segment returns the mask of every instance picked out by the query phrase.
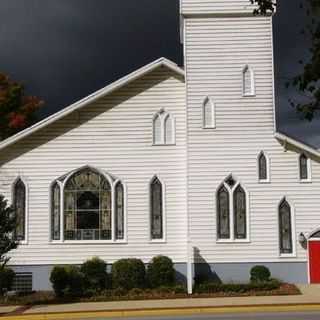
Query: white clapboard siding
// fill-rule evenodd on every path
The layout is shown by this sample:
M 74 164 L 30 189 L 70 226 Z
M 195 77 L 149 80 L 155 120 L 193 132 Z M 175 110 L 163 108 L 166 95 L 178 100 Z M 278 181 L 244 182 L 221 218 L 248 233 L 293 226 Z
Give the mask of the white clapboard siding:
M 181 11 L 184 15 L 193 14 L 213 14 L 211 13 L 220 14 L 241 13 L 245 13 L 252 12 L 254 7 L 250 2 L 250 0 L 181 0 Z
M 188 134 L 188 209 L 190 217 L 192 245 L 201 251 L 195 258 L 196 262 L 205 260 L 210 263 L 258 261 L 286 261 L 279 257 L 278 232 L 278 218 L 277 207 L 284 195 L 294 208 L 296 220 L 295 235 L 297 239 L 300 232 L 307 233 L 320 226 L 320 168 L 319 159 L 312 159 L 312 183 L 299 183 L 298 153 L 295 149 L 286 151 L 274 137 L 274 113 L 272 47 L 272 22 L 270 17 L 206 17 L 185 18 L 185 47 L 187 80 Z M 216 204 L 215 193 L 219 185 L 231 172 L 249 193 L 250 220 L 249 227 L 250 243 L 216 243 Z M 236 4 L 243 6 L 246 1 L 201 1 L 183 0 L 184 11 L 209 10 L 226 10 Z M 202 130 L 202 104 L 207 95 L 215 102 L 216 130 Z M 242 97 L 242 70 L 247 64 L 254 70 L 256 97 Z M 270 157 L 270 184 L 259 184 L 258 179 L 257 157 L 262 150 Z M 297 257 L 286 259 L 290 261 L 306 260 L 306 252 L 296 241 Z
M 186 261 L 186 155 L 185 85 L 183 77 L 171 71 L 167 68 L 161 67 L 107 96 L 23 139 L 2 151 L 0 157 L 0 190 L 10 201 L 11 195 L 11 184 L 18 175 L 22 176 L 28 184 L 29 194 L 29 222 L 28 245 L 22 245 L 12 253 L 11 263 L 17 265 L 58 264 L 79 263 L 93 256 L 98 256 L 110 263 L 120 258 L 133 257 L 142 258 L 146 263 L 154 256 L 160 254 L 168 255 L 176 262 Z M 53 180 L 84 165 L 89 165 L 106 171 L 125 182 L 127 190 L 127 244 L 50 244 L 49 239 L 49 187 Z M 166 216 L 166 229 L 167 243 L 149 243 L 149 182 L 156 173 L 165 184 Z M 153 130 L 152 126 L 153 116 L 161 109 L 174 115 L 176 125 L 176 145 L 168 146 L 153 146 Z

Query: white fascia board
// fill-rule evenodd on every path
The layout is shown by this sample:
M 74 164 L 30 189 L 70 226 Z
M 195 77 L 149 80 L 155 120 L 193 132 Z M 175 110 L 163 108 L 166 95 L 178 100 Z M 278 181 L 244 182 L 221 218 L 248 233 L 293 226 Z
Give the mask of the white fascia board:
M 173 62 L 165 58 L 160 58 L 127 75 L 120 79 L 103 88 L 84 98 L 65 108 L 30 127 L 18 133 L 13 136 L 8 138 L 0 143 L 0 150 L 1 150 L 15 143 L 25 137 L 41 129 L 66 116 L 111 93 L 119 89 L 133 81 L 154 70 L 159 67 L 164 66 L 184 77 L 185 77 L 185 71 Z
M 275 138 L 285 143 L 286 145 L 286 143 L 296 147 L 301 150 L 306 152 L 316 157 L 319 157 L 320 159 L 320 152 L 314 148 L 311 147 L 288 136 L 278 132 L 275 133 Z

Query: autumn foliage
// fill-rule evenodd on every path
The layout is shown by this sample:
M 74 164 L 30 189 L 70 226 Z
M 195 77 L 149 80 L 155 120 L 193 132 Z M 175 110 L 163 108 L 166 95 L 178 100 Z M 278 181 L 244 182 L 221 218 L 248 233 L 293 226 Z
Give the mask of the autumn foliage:
M 24 129 L 34 123 L 36 119 L 36 111 L 44 104 L 39 98 L 32 96 L 26 96 L 24 86 L 9 79 L 9 77 L 4 74 L 0 73 L 0 141 Z

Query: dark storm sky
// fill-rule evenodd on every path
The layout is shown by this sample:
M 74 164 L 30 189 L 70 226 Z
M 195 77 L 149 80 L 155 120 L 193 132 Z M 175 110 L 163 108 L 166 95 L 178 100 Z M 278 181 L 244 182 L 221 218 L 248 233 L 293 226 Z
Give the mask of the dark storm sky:
M 42 98 L 46 103 L 41 113 L 41 118 L 61 109 L 143 65 L 163 56 L 182 65 L 182 49 L 179 39 L 179 15 L 178 0 L 4 0 L 0 0 L 0 71 L 7 73 L 14 79 L 22 82 L 26 85 L 28 93 Z M 280 6 L 274 21 L 274 27 L 277 115 L 278 129 L 316 146 L 320 146 L 319 119 L 310 123 L 302 120 L 288 104 L 287 98 L 296 96 L 296 91 L 284 88 L 285 79 L 299 72 L 298 60 L 306 54 L 308 43 L 299 33 L 307 19 L 299 8 L 300 0 L 280 0 Z

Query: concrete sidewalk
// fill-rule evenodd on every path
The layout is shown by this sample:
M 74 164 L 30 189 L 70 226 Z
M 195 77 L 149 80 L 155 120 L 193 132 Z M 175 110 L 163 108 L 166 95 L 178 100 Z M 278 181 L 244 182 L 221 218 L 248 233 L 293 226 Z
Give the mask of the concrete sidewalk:
M 244 307 L 273 306 L 320 305 L 320 285 L 298 285 L 303 295 L 289 296 L 272 296 L 250 297 L 205 298 L 175 299 L 166 300 L 128 301 L 106 302 L 84 303 L 78 303 L 59 305 L 44 305 L 34 306 L 21 313 L 22 315 L 60 313 L 79 313 L 83 312 L 118 311 L 124 312 L 125 311 L 150 310 L 186 309 L 199 308 L 209 308 Z M 12 312 L 13 310 L 8 311 L 6 312 Z M 0 307 L 0 314 L 2 311 Z

